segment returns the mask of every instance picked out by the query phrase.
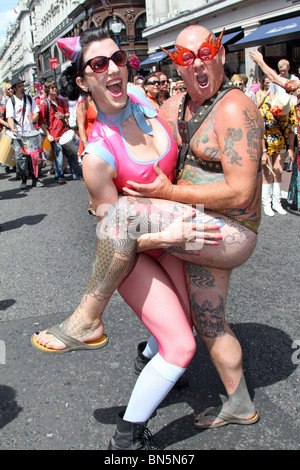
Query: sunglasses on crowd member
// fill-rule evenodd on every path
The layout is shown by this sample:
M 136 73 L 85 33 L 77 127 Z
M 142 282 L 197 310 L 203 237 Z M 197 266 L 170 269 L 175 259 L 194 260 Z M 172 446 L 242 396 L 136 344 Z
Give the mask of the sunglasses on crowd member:
M 84 71 L 87 66 L 90 66 L 94 73 L 102 73 L 106 71 L 108 69 L 109 65 L 109 61 L 111 60 L 119 67 L 124 67 L 127 63 L 127 56 L 125 52 L 126 51 L 123 51 L 117 50 L 111 57 L 99 56 L 93 58 L 86 62 L 81 71 Z
M 160 81 L 156 80 L 152 81 L 150 81 L 145 84 L 148 85 L 154 85 L 152 86 L 156 85 L 160 85 L 162 83 Z
M 236 82 L 233 84 L 237 87 L 243 86 L 243 83 L 241 82 Z
M 162 85 L 166 84 L 167 82 L 168 84 L 168 80 L 161 80 L 160 83 Z

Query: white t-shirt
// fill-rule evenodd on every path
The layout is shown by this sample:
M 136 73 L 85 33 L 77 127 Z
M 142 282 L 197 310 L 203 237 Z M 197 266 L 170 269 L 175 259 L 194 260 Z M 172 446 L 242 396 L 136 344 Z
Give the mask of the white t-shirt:
M 78 101 L 73 101 L 69 100 L 68 102 L 69 114 L 70 114 L 69 121 L 69 126 L 72 128 L 77 127 L 77 105 Z
M 283 93 L 288 94 L 284 88 L 272 82 L 271 82 L 269 86 L 269 92 L 273 92 L 275 94 L 279 93 Z M 292 94 L 289 94 L 291 103 L 292 104 L 295 106 L 297 106 L 297 92 L 296 92 Z M 294 75 L 289 75 L 288 79 L 295 80 L 300 80 Z
M 26 97 L 26 106 L 24 118 L 23 122 L 23 109 L 24 99 L 21 100 L 14 95 L 15 103 L 14 107 L 10 98 L 6 105 L 6 118 L 10 117 L 15 120 L 15 127 L 17 131 L 17 135 L 16 137 L 10 132 L 7 133 L 11 138 L 15 138 L 20 139 L 22 132 L 30 132 L 35 131 L 34 124 L 30 121 L 28 117 L 35 113 L 39 112 L 39 108 L 34 99 L 32 97 L 32 103 L 31 105 L 29 99 L 30 98 Z

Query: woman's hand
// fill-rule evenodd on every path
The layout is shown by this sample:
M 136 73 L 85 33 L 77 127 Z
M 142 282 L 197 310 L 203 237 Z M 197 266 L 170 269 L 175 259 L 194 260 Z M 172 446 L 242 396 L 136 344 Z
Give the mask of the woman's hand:
M 150 197 L 163 199 L 168 200 L 172 200 L 173 185 L 165 174 L 160 168 L 158 161 L 154 165 L 154 170 L 157 176 L 157 177 L 153 183 L 145 184 L 139 184 L 132 181 L 127 181 L 127 184 L 131 186 L 134 189 L 124 187 L 123 192 L 125 195 L 130 196 L 149 198 Z
M 183 247 L 188 250 L 194 250 L 198 251 L 204 245 L 218 245 L 220 240 L 223 238 L 220 232 L 220 225 L 213 223 L 200 223 L 195 220 L 196 212 L 195 210 L 191 210 L 183 216 L 178 217 L 164 230 L 160 232 L 148 233 L 141 236 L 138 240 L 138 252 L 160 248 L 165 249 L 177 247 Z
M 220 226 L 214 223 L 209 223 L 205 224 L 197 222 L 195 219 L 196 211 L 192 209 L 192 212 L 178 218 L 171 223 L 165 230 L 160 233 L 166 249 L 173 246 L 184 246 L 187 244 L 195 243 L 195 249 L 197 249 L 204 244 L 214 245 L 219 244 L 219 241 L 222 237 L 219 232 Z

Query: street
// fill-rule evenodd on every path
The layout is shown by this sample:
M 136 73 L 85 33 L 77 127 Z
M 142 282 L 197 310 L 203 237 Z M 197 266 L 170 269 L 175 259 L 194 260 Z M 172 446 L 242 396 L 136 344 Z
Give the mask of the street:
M 138 342 L 148 339 L 148 331 L 116 292 L 104 313 L 105 332 L 109 338 L 109 344 L 101 350 L 73 352 L 60 356 L 51 356 L 36 350 L 31 346 L 30 338 L 33 333 L 59 323 L 72 313 L 80 301 L 88 279 L 96 238 L 97 219 L 88 213 L 88 193 L 84 181 L 72 181 L 67 175 L 67 185 L 57 186 L 52 176 L 43 171 L 45 188 L 32 188 L 22 192 L 14 173 L 6 174 L 1 166 L 0 171 L 1 279 L 0 326 L 0 450 L 105 450 L 115 430 L 116 412 L 127 405 L 136 377 L 132 370 Z M 209 450 L 292 450 L 300 448 L 299 412 L 300 408 L 300 357 L 299 272 L 300 260 L 299 239 L 300 213 L 289 212 L 286 216 L 263 217 L 256 249 L 247 263 L 233 271 L 227 301 L 227 320 L 240 341 L 243 351 L 245 377 L 261 419 L 253 426 L 228 425 L 214 430 L 196 430 L 193 425 L 194 415 L 210 406 L 215 406 L 225 400 L 225 391 L 201 340 L 197 337 L 197 351 L 188 369 L 189 386 L 180 390 L 172 390 L 147 425 L 156 440 L 167 452 Z M 285 185 L 289 183 L 290 173 L 285 173 Z

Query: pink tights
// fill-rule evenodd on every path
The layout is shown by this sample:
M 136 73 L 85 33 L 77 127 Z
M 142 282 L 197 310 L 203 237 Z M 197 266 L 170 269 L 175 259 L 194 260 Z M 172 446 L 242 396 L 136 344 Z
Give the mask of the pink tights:
M 118 288 L 119 292 L 126 302 L 138 316 L 143 323 L 154 336 L 159 344 L 159 355 L 167 362 L 182 368 L 186 368 L 190 362 L 195 352 L 196 345 L 189 317 L 189 302 L 187 293 L 182 261 L 168 254 L 159 262 L 145 254 L 139 254 L 134 268 Z

